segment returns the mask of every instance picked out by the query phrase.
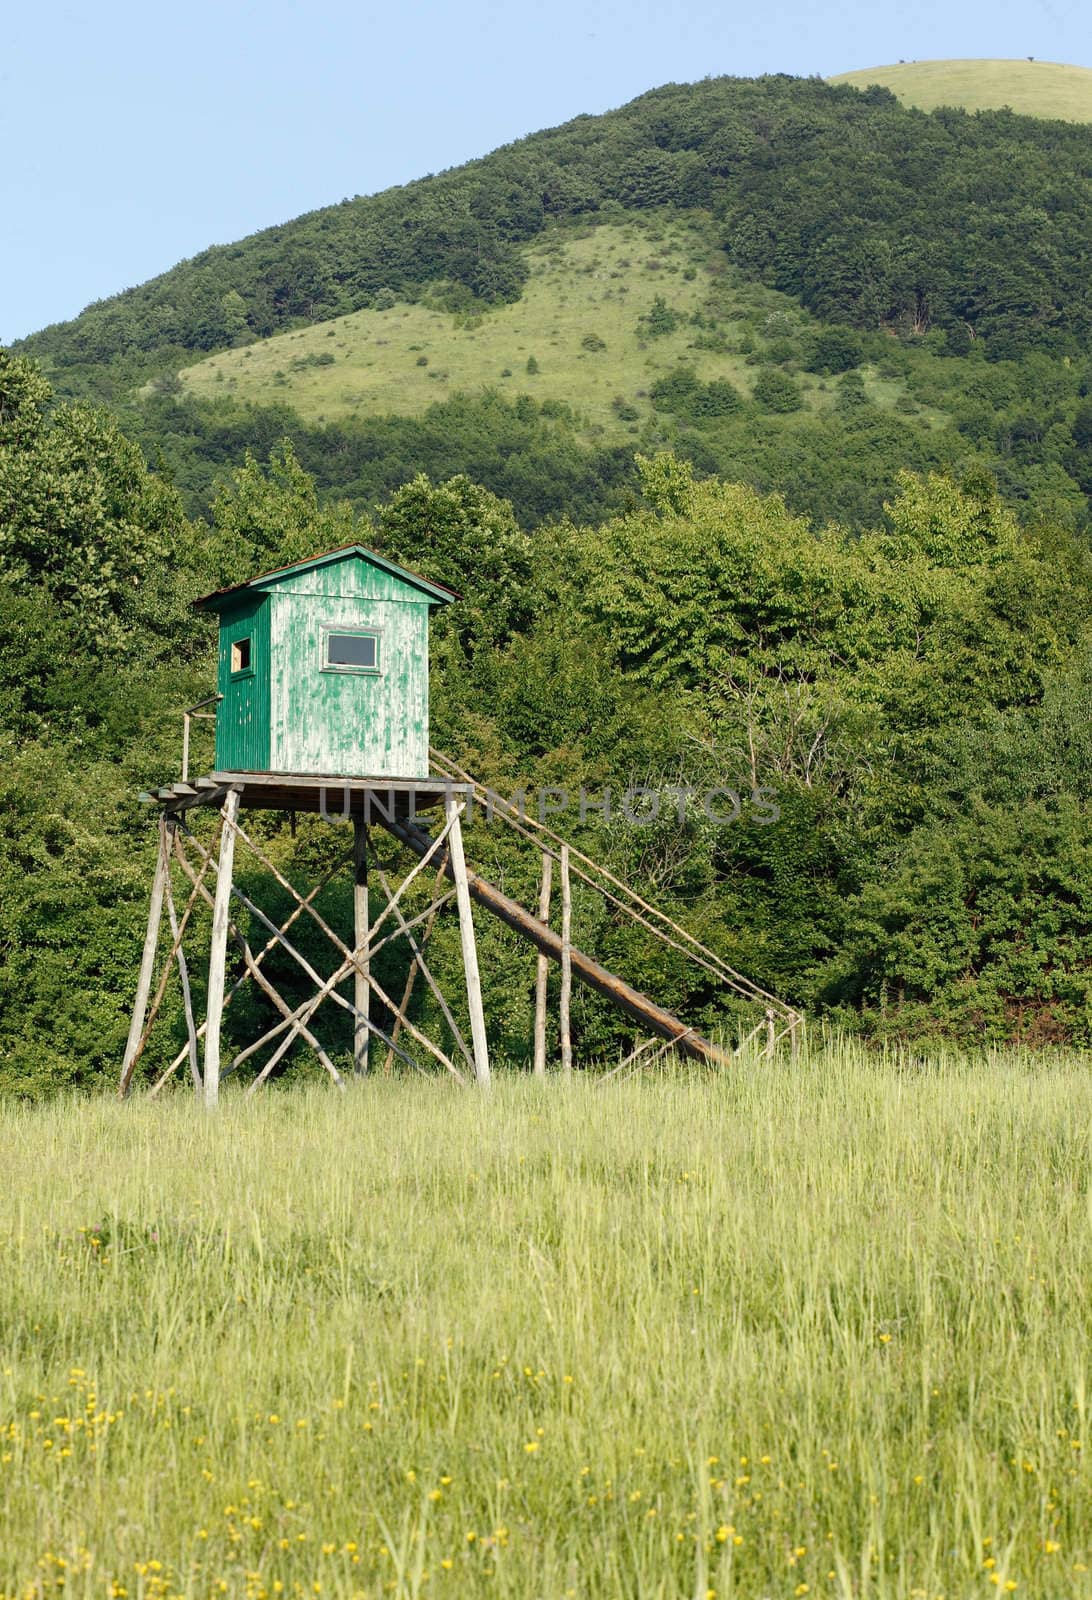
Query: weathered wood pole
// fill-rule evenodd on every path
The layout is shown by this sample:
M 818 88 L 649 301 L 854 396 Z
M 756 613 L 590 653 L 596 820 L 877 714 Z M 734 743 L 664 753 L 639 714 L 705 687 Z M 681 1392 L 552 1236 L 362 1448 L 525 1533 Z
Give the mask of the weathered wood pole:
M 449 827 L 449 860 L 455 883 L 460 925 L 461 944 L 471 1028 L 475 1078 L 479 1085 L 487 1086 L 490 1081 L 488 1051 L 471 904 L 460 822 L 460 802 L 450 793 L 444 803 Z
M 419 965 L 418 955 L 416 950 L 409 967 L 398 1013 L 395 1017 L 391 1032 L 391 1042 L 384 1057 L 383 1070 L 384 1075 L 390 1075 L 396 1046 L 413 992 Z M 435 897 L 439 895 L 444 876 L 442 860 L 441 865 L 437 872 L 433 889 L 434 901 L 425 924 L 419 948 L 423 949 L 431 936 L 438 909 Z
M 357 1075 L 365 1075 L 369 1069 L 370 965 L 367 950 L 369 935 L 368 836 L 364 818 L 354 818 L 353 866 L 354 878 L 354 955 L 358 958 L 354 968 L 354 1068 Z
M 534 1044 L 533 1067 L 534 1076 L 541 1078 L 546 1077 L 546 1021 L 549 960 L 541 950 L 537 956 L 534 1025 Z M 542 853 L 542 874 L 538 908 L 539 921 L 548 924 L 552 883 L 552 856 L 547 852 Z
M 766 1029 L 767 1041 L 764 1054 L 773 1059 L 777 1034 L 774 1012 L 770 1009 L 766 1009 Z
M 199 1095 L 202 1089 L 197 1033 L 193 1010 L 187 962 L 181 939 L 179 925 L 171 887 L 169 870 L 164 885 L 170 932 L 176 949 L 176 956 L 183 999 L 189 1054 L 190 1071 L 195 1090 Z M 168 823 L 169 834 L 174 834 L 176 830 L 174 823 Z
M 560 852 L 560 865 L 562 904 L 560 1023 L 561 1064 L 563 1073 L 572 1074 L 571 1013 L 572 967 L 571 916 L 572 911 L 569 854 L 569 845 L 562 844 Z
M 227 792 L 222 810 L 222 826 L 217 878 L 214 898 L 207 1000 L 204 1066 L 204 1101 L 207 1109 L 216 1108 L 219 1099 L 221 1022 L 224 1005 L 224 990 L 230 902 L 236 833 L 235 827 L 240 801 L 238 791 L 233 789 Z
M 167 821 L 161 815 L 158 826 L 157 859 L 150 900 L 147 925 L 136 994 L 119 1083 L 119 1097 L 124 1098 L 128 1094 L 141 1043 L 153 975 L 169 867 Z

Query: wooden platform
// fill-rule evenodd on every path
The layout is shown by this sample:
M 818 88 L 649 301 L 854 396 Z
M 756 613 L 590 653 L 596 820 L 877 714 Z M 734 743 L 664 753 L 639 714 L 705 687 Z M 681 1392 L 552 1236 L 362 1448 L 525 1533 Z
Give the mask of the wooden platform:
M 140 793 L 142 803 L 161 805 L 168 814 L 176 814 L 200 806 L 220 806 L 227 792 L 237 792 L 241 808 L 296 812 L 324 813 L 331 818 L 410 819 L 416 814 L 443 804 L 446 794 L 462 796 L 470 792 L 470 785 L 443 779 L 261 773 L 218 771 L 186 783 L 179 781 L 155 791 Z

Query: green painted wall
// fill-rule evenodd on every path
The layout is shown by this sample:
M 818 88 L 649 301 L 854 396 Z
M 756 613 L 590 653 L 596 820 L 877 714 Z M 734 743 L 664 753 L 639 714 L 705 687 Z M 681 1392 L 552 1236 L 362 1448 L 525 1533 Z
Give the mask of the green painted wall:
M 282 591 L 272 595 L 273 666 L 271 688 L 273 734 L 270 757 L 272 770 L 350 776 L 390 776 L 423 777 L 428 775 L 428 607 L 422 604 L 392 600 L 379 601 Z M 374 675 L 322 670 L 321 635 L 327 627 L 374 627 L 379 637 L 379 671 Z
M 250 596 L 221 614 L 217 689 L 222 698 L 217 709 L 216 734 L 216 765 L 219 770 L 244 771 L 268 771 L 270 755 L 270 601 L 268 595 Z M 251 642 L 250 668 L 242 672 L 232 672 L 232 646 L 248 637 Z
M 217 719 L 217 766 L 220 770 L 265 771 L 346 777 L 420 778 L 428 775 L 428 665 L 429 597 L 420 590 L 356 555 L 263 581 L 263 590 L 249 590 L 245 601 L 221 612 L 219 687 L 222 696 Z M 323 634 L 328 629 L 374 629 L 380 643 L 377 672 L 338 671 L 323 665 Z M 231 672 L 231 645 L 248 634 L 253 639 L 251 672 Z

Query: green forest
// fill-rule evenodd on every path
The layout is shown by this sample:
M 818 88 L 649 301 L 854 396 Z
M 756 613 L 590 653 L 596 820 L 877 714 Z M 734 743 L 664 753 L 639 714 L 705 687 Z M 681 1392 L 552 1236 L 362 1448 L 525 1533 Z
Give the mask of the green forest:
M 592 816 L 569 832 L 748 975 L 810 1014 L 877 1043 L 1092 1043 L 1092 553 L 1088 540 L 1092 486 L 1092 127 L 993 113 L 910 111 L 887 91 L 776 77 L 666 86 L 607 116 L 582 118 L 420 183 L 334 206 L 198 257 L 0 355 L 0 1090 L 26 1095 L 112 1083 L 121 1056 L 144 922 L 154 831 L 136 793 L 177 776 L 181 710 L 211 693 L 216 667 L 211 625 L 189 609 L 197 594 L 356 539 L 466 595 L 434 628 L 433 742 L 504 794 L 520 786 L 773 789 L 780 820 L 713 827 L 697 806 L 639 833 Z M 685 335 L 686 353 L 643 392 L 615 396 L 618 431 L 595 434 L 577 408 L 536 396 L 530 359 L 511 393 L 490 385 L 447 396 L 422 412 L 305 420 L 289 405 L 191 393 L 182 378 L 195 362 L 366 309 L 428 304 L 462 327 L 521 300 L 533 247 L 637 216 L 654 233 L 695 217 L 711 236 L 714 286 L 700 308 L 681 315 L 682 258 L 641 324 L 642 344 Z M 512 963 L 503 929 L 480 929 L 486 1011 L 502 1057 L 527 1065 L 533 962 Z M 657 966 L 617 927 L 586 922 L 619 965 L 712 1028 L 716 1005 L 683 967 Z M 618 1019 L 584 997 L 573 1015 L 582 1060 L 625 1043 Z M 309 872 L 333 849 L 328 830 L 302 823 L 283 860 Z M 499 836 L 472 836 L 483 871 L 519 877 Z M 745 381 L 701 375 L 722 356 Z

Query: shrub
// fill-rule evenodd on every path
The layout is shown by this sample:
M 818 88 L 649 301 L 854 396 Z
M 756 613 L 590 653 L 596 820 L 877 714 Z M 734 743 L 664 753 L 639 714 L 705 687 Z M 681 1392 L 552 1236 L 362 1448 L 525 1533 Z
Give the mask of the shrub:
M 863 358 L 863 345 L 860 337 L 853 328 L 837 325 L 821 328 L 811 340 L 811 349 L 807 363 L 808 369 L 814 372 L 833 375 L 845 372 L 859 365 Z
M 863 379 L 857 371 L 850 371 L 843 375 L 837 386 L 837 404 L 840 409 L 854 409 L 867 403 L 867 396 Z
M 715 379 L 702 388 L 694 398 L 692 413 L 695 417 L 717 417 L 731 414 L 742 407 L 743 402 L 739 393 L 731 383 L 723 379 Z
M 657 338 L 673 333 L 684 319 L 681 315 L 668 305 L 663 296 L 657 295 L 654 299 L 650 310 L 638 318 L 638 333 L 650 338 Z
M 773 368 L 764 368 L 760 374 L 753 389 L 754 400 L 765 410 L 772 413 L 792 413 L 802 408 L 803 400 L 797 383 L 789 376 Z
M 657 379 L 650 388 L 650 396 L 656 408 L 678 414 L 689 414 L 692 403 L 701 386 L 693 367 L 681 366 Z
M 723 332 L 718 329 L 700 332 L 693 341 L 694 348 L 720 354 L 728 354 L 729 347 L 728 342 Z

